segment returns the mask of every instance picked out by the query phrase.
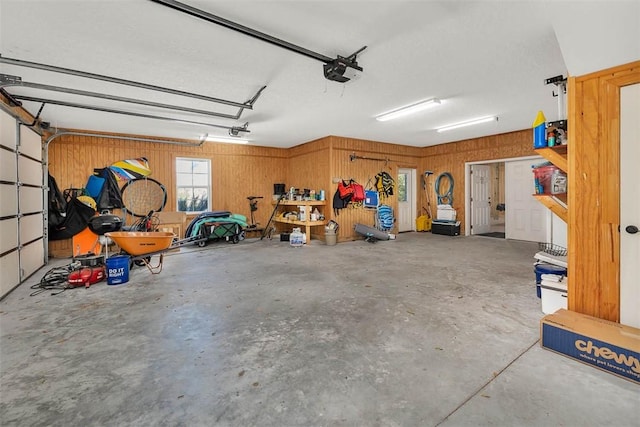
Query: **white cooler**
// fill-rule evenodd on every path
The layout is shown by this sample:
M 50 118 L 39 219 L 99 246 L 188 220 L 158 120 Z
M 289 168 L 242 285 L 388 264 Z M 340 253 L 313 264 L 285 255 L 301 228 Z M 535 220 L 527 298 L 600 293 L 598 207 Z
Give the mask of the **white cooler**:
M 559 309 L 567 309 L 567 285 L 566 281 L 559 281 L 561 282 L 546 280 L 543 279 L 540 284 L 541 290 L 541 300 L 542 312 L 545 314 L 550 314 L 554 313 Z

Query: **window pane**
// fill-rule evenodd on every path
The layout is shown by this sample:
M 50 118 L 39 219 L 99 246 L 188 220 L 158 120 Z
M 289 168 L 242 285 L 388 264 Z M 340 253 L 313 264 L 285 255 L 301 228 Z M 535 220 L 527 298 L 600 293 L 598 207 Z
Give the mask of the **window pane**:
M 209 171 L 208 162 L 202 161 L 193 161 L 193 173 L 202 174 L 204 174 L 208 175 Z
M 209 179 L 208 175 L 193 175 L 193 185 L 196 186 L 203 187 L 207 187 L 209 183 Z
M 192 169 L 192 162 L 188 160 L 181 159 L 177 159 L 176 162 L 176 172 L 179 173 L 191 173 Z
M 178 173 L 176 177 L 176 182 L 178 187 L 183 187 L 190 186 L 193 184 L 192 179 L 192 175 L 183 173 Z
M 399 174 L 398 177 L 398 201 L 401 202 L 406 202 L 407 200 L 407 193 L 406 189 L 407 181 L 407 174 Z

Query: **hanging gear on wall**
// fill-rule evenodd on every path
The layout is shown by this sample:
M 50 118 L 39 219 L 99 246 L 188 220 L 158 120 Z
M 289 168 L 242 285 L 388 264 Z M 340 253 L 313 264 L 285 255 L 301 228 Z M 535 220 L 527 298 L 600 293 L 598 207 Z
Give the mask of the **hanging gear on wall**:
M 449 172 L 445 172 L 440 174 L 437 178 L 435 182 L 435 190 L 437 197 L 437 205 L 453 205 L 453 200 L 454 180 L 452 176 Z
M 394 190 L 395 182 L 391 175 L 385 171 L 380 171 L 375 177 L 376 181 L 375 185 L 377 190 L 381 197 L 381 198 L 386 197 L 392 196 L 394 194 Z

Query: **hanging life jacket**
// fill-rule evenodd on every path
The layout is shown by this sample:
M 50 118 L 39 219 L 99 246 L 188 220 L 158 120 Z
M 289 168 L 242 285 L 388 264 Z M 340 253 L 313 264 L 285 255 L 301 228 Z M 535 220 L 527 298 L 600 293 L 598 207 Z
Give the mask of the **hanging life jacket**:
M 392 177 L 386 171 L 382 171 L 375 176 L 376 180 L 376 188 L 381 197 L 386 197 L 394 195 L 394 187 L 395 183 Z
M 334 213 L 335 215 L 339 215 L 339 210 L 346 208 L 351 200 L 353 193 L 351 193 L 347 194 L 343 199 L 340 194 L 340 189 L 338 188 L 335 193 L 333 199 L 333 207 Z

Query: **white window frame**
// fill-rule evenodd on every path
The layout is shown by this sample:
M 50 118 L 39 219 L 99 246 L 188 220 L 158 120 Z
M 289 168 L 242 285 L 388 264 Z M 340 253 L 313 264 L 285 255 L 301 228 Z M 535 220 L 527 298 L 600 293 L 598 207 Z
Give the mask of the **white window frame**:
M 210 159 L 183 157 L 176 157 L 175 161 L 176 171 L 176 211 L 190 213 L 199 213 L 211 210 L 212 199 L 211 182 L 212 176 L 211 161 Z M 206 171 L 207 179 L 207 185 L 193 185 L 193 172 L 189 175 L 192 175 L 192 185 L 180 185 L 180 181 L 178 175 L 185 172 L 180 172 L 179 163 L 183 161 L 192 162 L 204 162 L 207 166 L 207 173 Z M 200 189 L 206 189 L 207 193 L 207 205 L 205 210 L 180 210 L 180 200 L 179 196 L 181 188 Z M 200 175 L 204 175 L 202 172 Z

